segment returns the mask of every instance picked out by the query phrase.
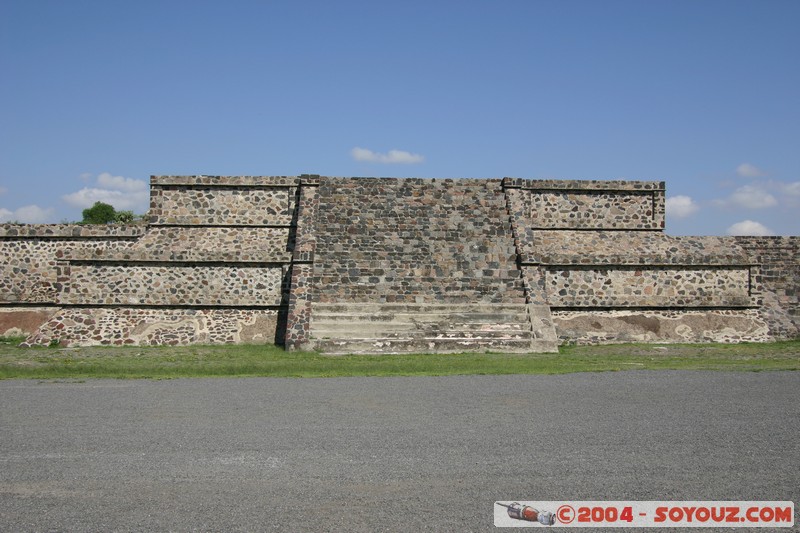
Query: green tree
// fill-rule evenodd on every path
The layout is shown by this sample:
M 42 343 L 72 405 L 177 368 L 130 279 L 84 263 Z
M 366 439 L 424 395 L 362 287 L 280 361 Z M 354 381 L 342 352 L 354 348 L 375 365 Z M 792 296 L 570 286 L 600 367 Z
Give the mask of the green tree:
M 106 224 L 116 222 L 117 213 L 112 205 L 98 201 L 91 207 L 82 211 L 83 218 L 82 222 L 86 224 Z
M 129 210 L 124 210 L 120 211 L 116 211 L 115 222 L 122 224 L 133 224 L 137 218 L 133 211 Z

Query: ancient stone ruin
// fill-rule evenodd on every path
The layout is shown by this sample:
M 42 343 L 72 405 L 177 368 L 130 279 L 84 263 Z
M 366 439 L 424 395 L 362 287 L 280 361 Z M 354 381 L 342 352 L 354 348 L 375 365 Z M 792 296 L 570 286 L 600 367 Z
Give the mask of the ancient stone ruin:
M 798 237 L 672 237 L 665 234 L 665 191 L 664 182 L 497 179 L 433 179 L 345 178 L 305 175 L 294 177 L 152 176 L 149 224 L 140 226 L 0 225 L 0 334 L 26 333 L 28 344 L 110 345 L 220 343 L 277 343 L 289 349 L 315 349 L 329 353 L 471 352 L 480 351 L 529 352 L 555 351 L 561 343 L 765 341 L 798 337 Z

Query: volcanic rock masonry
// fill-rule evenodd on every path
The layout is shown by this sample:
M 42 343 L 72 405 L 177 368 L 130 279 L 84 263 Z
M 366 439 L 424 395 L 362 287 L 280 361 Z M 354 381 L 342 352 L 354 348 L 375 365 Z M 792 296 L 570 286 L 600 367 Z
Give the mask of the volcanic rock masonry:
M 343 178 L 306 176 L 152 176 L 148 224 L 131 226 L 43 225 L 0 225 L 0 335 L 26 334 L 26 344 L 107 345 L 226 343 L 276 343 L 290 349 L 316 349 L 327 353 L 548 352 L 565 343 L 668 342 L 759 342 L 798 337 L 799 237 L 672 237 L 665 234 L 665 187 L 663 182 L 488 179 Z

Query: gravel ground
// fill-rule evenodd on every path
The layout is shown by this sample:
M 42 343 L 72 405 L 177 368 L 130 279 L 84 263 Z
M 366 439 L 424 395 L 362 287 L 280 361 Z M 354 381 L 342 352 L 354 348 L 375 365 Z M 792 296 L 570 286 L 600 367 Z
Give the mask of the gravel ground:
M 60 382 L 0 381 L 0 531 L 206 531 L 493 531 L 494 500 L 790 500 L 800 504 L 800 372 L 763 372 L 633 371 L 614 373 L 543 376 L 469 376 L 397 378 L 287 379 L 263 378 Z

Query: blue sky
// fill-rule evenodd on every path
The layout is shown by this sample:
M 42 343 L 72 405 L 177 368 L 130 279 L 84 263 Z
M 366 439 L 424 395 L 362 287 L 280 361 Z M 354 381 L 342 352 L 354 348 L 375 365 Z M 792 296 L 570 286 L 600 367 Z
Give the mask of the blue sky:
M 625 1 L 299 1 L 0 0 L 0 221 L 51 222 L 81 219 L 81 211 L 98 199 L 140 213 L 146 211 L 150 174 L 397 176 L 664 180 L 668 188 L 667 232 L 674 235 L 800 234 L 800 2 L 759 0 Z

